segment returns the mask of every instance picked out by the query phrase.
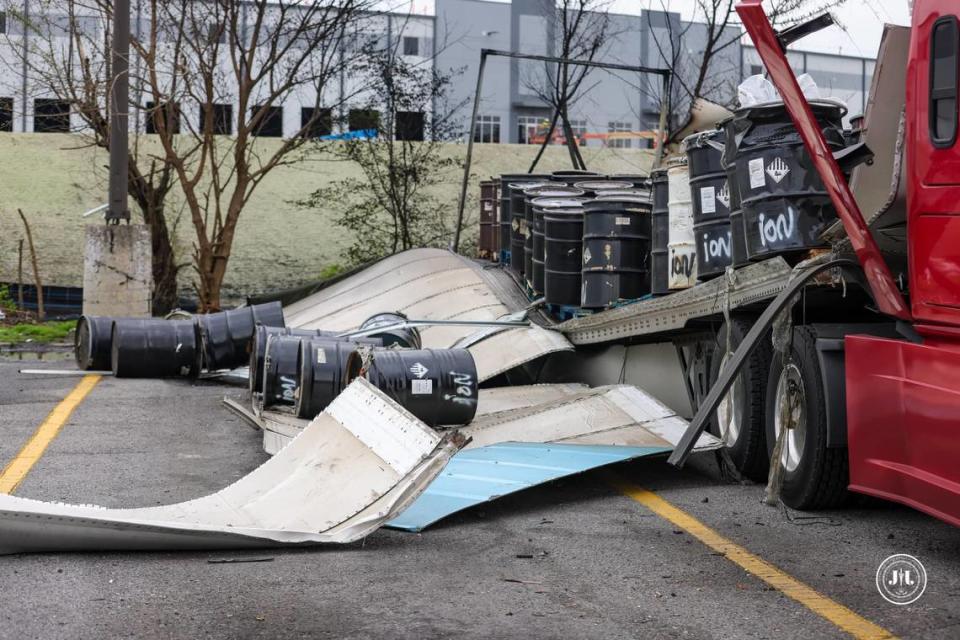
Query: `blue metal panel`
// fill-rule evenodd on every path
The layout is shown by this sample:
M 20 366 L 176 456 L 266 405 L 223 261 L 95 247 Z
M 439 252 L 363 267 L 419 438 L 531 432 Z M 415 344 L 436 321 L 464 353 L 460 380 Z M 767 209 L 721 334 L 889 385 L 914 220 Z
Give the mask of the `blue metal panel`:
M 610 464 L 671 451 L 670 447 L 639 447 L 545 443 L 520 443 L 510 442 L 461 451 L 454 456 L 443 471 L 414 503 L 385 526 L 416 532 L 452 514 L 475 505 L 543 483 Z

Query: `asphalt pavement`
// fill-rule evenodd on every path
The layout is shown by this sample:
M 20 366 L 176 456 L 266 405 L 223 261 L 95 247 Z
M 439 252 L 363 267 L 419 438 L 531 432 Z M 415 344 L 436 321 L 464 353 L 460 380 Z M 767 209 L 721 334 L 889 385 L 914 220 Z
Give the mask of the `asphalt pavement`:
M 708 453 L 680 472 L 658 458 L 623 464 L 512 495 L 451 517 L 419 534 L 380 530 L 358 543 L 336 548 L 229 552 L 38 554 L 0 557 L 0 638 L 635 638 L 798 639 L 851 637 L 846 631 L 701 542 L 686 528 L 658 515 L 614 486 L 620 480 L 648 489 L 746 551 L 819 593 L 825 606 L 840 605 L 900 638 L 960 638 L 960 530 L 907 508 L 866 499 L 851 508 L 809 515 L 762 505 L 763 487 L 721 480 Z M 118 380 L 107 377 L 94 387 L 16 490 L 16 495 L 37 499 L 128 507 L 173 503 L 205 495 L 226 486 L 266 460 L 258 433 L 221 405 L 224 395 L 243 397 L 240 388 L 179 380 Z M 13 458 L 50 411 L 70 392 L 80 378 L 19 375 L 18 368 L 66 365 L 0 360 L 0 468 Z M 916 603 L 901 607 L 886 602 L 876 590 L 875 575 L 881 560 L 898 552 L 919 557 L 928 572 L 928 588 Z

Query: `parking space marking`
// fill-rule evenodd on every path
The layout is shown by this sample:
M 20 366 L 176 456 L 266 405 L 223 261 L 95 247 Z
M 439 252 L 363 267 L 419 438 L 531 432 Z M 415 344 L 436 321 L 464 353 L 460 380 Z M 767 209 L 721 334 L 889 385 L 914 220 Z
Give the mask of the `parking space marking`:
M 92 390 L 102 377 L 98 375 L 85 375 L 73 389 L 49 414 L 18 453 L 0 473 L 0 493 L 9 494 L 13 492 L 37 462 L 60 431 L 75 409 Z
M 779 591 L 798 602 L 858 640 L 881 640 L 897 638 L 894 634 L 862 617 L 846 607 L 832 600 L 721 535 L 692 516 L 669 502 L 655 493 L 624 481 L 616 476 L 610 476 L 611 484 L 626 495 L 699 540 L 704 544 Z

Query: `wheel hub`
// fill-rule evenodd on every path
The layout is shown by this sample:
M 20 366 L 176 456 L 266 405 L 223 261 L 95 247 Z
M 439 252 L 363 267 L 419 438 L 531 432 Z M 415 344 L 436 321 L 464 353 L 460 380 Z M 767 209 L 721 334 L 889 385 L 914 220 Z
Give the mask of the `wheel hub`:
M 788 471 L 794 471 L 801 462 L 806 433 L 805 398 L 805 389 L 803 377 L 798 367 L 792 363 L 788 363 L 781 372 L 776 388 L 775 402 L 776 412 L 774 418 L 775 433 L 779 441 L 782 428 L 787 428 L 780 459 L 782 466 Z
M 733 447 L 740 436 L 743 417 L 743 409 L 745 401 L 745 387 L 742 375 L 737 375 L 729 391 L 724 395 L 719 404 L 716 413 L 721 438 L 727 447 Z M 726 353 L 721 360 L 720 371 L 723 371 L 731 357 L 733 353 Z

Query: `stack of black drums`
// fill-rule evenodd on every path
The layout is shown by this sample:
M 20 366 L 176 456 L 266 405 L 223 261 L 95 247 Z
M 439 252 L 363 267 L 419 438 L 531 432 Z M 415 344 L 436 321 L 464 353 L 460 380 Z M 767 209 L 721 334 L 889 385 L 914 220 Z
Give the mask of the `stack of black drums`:
M 712 130 L 687 137 L 683 142 L 688 159 L 698 280 L 704 281 L 722 274 L 732 262 L 731 253 L 732 236 L 730 226 L 730 195 L 727 174 L 722 161 L 725 137 L 723 130 Z
M 669 292 L 668 279 L 669 264 L 668 257 L 669 221 L 669 188 L 667 170 L 665 166 L 651 172 L 652 202 L 651 222 L 652 226 L 651 257 L 650 267 L 651 281 L 651 293 L 661 295 Z
M 512 267 L 511 260 L 512 226 L 513 222 L 511 210 L 512 202 L 510 184 L 517 184 L 537 182 L 543 182 L 549 180 L 550 176 L 541 174 L 505 174 L 500 176 L 499 195 L 499 214 L 498 218 L 499 228 L 499 236 L 500 260 L 502 264 Z
M 524 181 L 516 181 L 509 183 L 508 188 L 510 196 L 508 210 L 510 221 L 510 269 L 519 276 L 524 276 L 524 248 L 526 240 L 527 228 L 524 190 L 535 187 L 551 187 L 557 185 L 546 180 L 529 179 Z
M 651 204 L 649 196 L 604 195 L 584 203 L 582 263 L 582 280 L 581 307 L 588 309 L 602 309 L 621 300 L 637 299 L 650 293 Z

